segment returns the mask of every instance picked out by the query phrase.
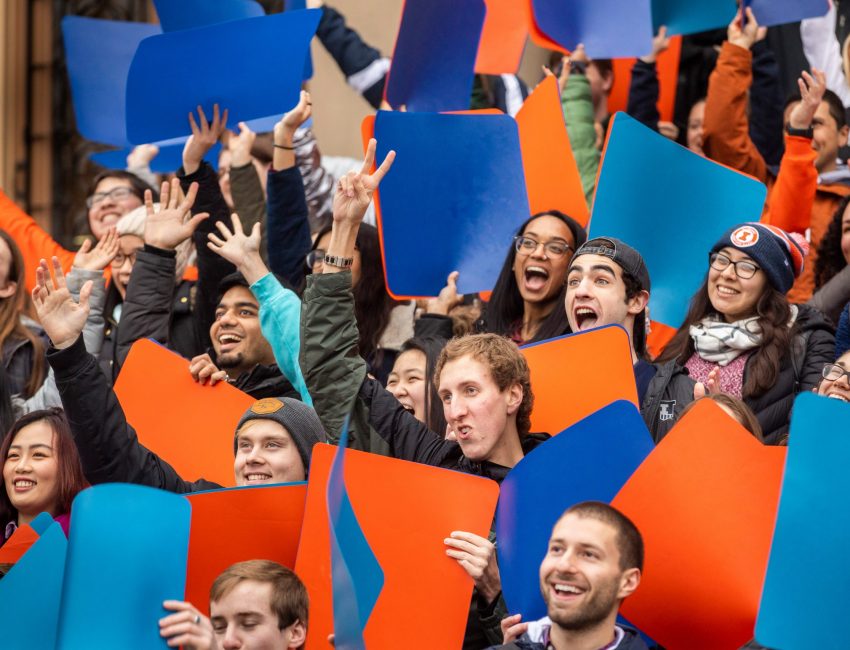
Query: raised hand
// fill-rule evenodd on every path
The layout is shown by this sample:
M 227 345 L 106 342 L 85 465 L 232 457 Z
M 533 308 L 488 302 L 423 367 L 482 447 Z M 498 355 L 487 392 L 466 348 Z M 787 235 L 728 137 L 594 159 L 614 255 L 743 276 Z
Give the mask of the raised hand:
M 766 29 L 760 27 L 751 8 L 747 6 L 746 11 L 746 24 L 742 24 L 743 20 L 740 8 L 733 20 L 729 25 L 727 31 L 727 40 L 731 43 L 745 49 L 751 49 L 754 43 L 764 38 L 766 34 Z
M 312 111 L 312 103 L 310 95 L 307 91 L 301 90 L 298 104 L 284 115 L 279 122 L 275 124 L 274 130 L 275 140 L 276 144 L 279 136 L 287 135 L 291 138 L 299 127 L 310 118 Z
M 110 227 L 107 232 L 92 249 L 91 239 L 86 239 L 81 246 L 76 255 L 73 262 L 74 267 L 80 269 L 94 271 L 101 271 L 109 265 L 117 254 L 119 250 L 119 237 L 115 227 Z
M 805 71 L 801 72 L 801 78 L 798 79 L 798 84 L 801 94 L 801 101 L 795 105 L 789 116 L 789 123 L 792 128 L 805 130 L 811 127 L 814 116 L 823 98 L 826 88 L 825 72 L 812 68 L 812 75 Z
M 190 237 L 201 222 L 208 217 L 208 213 L 202 213 L 192 216 L 191 212 L 198 190 L 198 183 L 192 183 L 186 196 L 182 197 L 179 179 L 174 178 L 170 183 L 163 182 L 160 195 L 160 209 L 158 213 L 154 211 L 152 196 L 150 191 L 145 191 L 145 205 L 147 213 L 144 232 L 145 243 L 158 248 L 173 250 L 182 242 Z
M 658 55 L 667 50 L 669 47 L 671 38 L 667 36 L 667 30 L 666 26 L 661 26 L 652 41 L 652 49 L 651 54 L 641 57 L 641 60 L 647 63 L 654 63 L 657 59 Z
M 430 314 L 447 315 L 452 309 L 463 301 L 463 295 L 459 295 L 457 291 L 457 280 L 460 272 L 455 271 L 450 273 L 447 279 L 447 283 L 436 298 L 428 299 L 426 306 L 426 313 Z
M 568 57 L 564 56 L 561 60 L 561 67 L 557 79 L 559 93 L 562 94 L 567 85 L 571 70 L 570 65 L 570 61 Z M 555 76 L 551 69 L 544 65 L 543 68 L 544 77 L 553 77 Z
M 236 266 L 251 285 L 269 272 L 262 260 L 260 254 L 261 231 L 259 222 L 254 224 L 250 234 L 246 236 L 239 214 L 233 213 L 231 217 L 232 231 L 219 221 L 216 225 L 221 235 L 220 237 L 213 233 L 208 234 L 208 248 Z
M 372 199 L 374 192 L 391 167 L 395 158 L 395 151 L 390 151 L 382 163 L 375 171 L 371 172 L 375 162 L 376 140 L 371 138 L 368 146 L 366 156 L 359 172 L 350 172 L 341 178 L 338 182 L 333 201 L 333 218 L 335 222 L 354 224 L 359 226 Z
M 231 165 L 234 167 L 242 167 L 251 162 L 251 150 L 256 138 L 256 133 L 251 130 L 244 121 L 238 124 L 239 130 L 239 134 L 231 134 L 228 143 L 228 147 L 231 153 Z
M 81 289 L 79 303 L 73 299 L 68 289 L 61 265 L 57 257 L 52 257 L 53 277 L 46 260 L 42 259 L 36 271 L 36 284 L 32 291 L 32 299 L 42 326 L 54 345 L 58 349 L 66 348 L 73 344 L 81 334 L 86 322 L 90 310 L 89 301 L 93 285 L 92 281 L 85 282 Z
M 144 144 L 134 147 L 127 157 L 126 161 L 128 169 L 148 167 L 150 163 L 159 153 L 159 146 L 152 144 Z
M 446 551 L 447 555 L 457 560 L 459 565 L 469 574 L 480 594 L 489 603 L 493 602 L 501 590 L 500 574 L 496 560 L 496 546 L 487 539 L 469 532 L 459 531 L 454 531 L 449 538 L 444 539 L 445 545 L 449 547 Z
M 198 170 L 205 155 L 217 142 L 225 130 L 228 117 L 227 108 L 220 116 L 218 104 L 214 104 L 213 119 L 210 124 L 201 106 L 197 107 L 199 119 L 197 123 L 193 113 L 189 113 L 188 117 L 192 133 L 184 146 L 183 155 L 183 167 L 187 176 Z

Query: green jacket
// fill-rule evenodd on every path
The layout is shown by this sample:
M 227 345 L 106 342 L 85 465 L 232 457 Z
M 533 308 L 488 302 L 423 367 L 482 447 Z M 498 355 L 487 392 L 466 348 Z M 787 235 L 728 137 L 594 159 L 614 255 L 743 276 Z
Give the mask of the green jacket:
M 561 98 L 563 111 L 571 146 L 580 174 L 583 188 L 588 206 L 592 208 L 595 185 L 600 158 L 600 153 L 596 146 L 596 133 L 594 125 L 594 114 L 589 81 L 585 75 L 571 74 Z

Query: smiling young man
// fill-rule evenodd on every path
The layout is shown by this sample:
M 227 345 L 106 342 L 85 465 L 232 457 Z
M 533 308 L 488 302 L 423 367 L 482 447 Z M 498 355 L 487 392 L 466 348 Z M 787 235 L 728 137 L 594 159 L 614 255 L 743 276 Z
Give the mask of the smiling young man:
M 646 650 L 646 645 L 635 631 L 615 624 L 621 602 L 636 591 L 640 582 L 644 556 L 643 542 L 639 531 L 627 517 L 607 504 L 596 502 L 583 502 L 569 508 L 554 525 L 547 552 L 540 566 L 540 589 L 547 607 L 547 617 L 531 623 L 521 623 L 519 614 L 503 620 L 504 645 L 498 647 L 524 650 Z
M 164 608 L 174 612 L 159 621 L 161 635 L 171 647 L 181 646 L 197 650 L 297 650 L 303 647 L 307 633 L 309 602 L 306 587 L 294 572 L 278 563 L 266 560 L 249 560 L 229 566 L 215 580 L 210 591 L 210 618 L 206 617 L 188 602 L 178 601 L 165 601 Z
M 673 362 L 660 365 L 646 361 L 646 307 L 649 301 L 650 281 L 648 270 L 641 255 L 633 248 L 614 238 L 600 237 L 588 241 L 576 251 L 568 273 L 565 306 L 570 327 L 576 333 L 611 324 L 621 325 L 628 332 L 641 413 L 654 439 L 658 440 L 671 428 L 681 411 L 693 400 L 695 383 L 681 366 Z
M 133 428 L 128 422 L 113 390 L 94 357 L 86 351 L 81 334 L 88 312 L 88 286 L 83 287 L 79 304 L 70 295 L 58 260 L 54 260 L 54 279 L 39 267 L 33 299 L 40 320 L 51 341 L 51 346 L 47 353 L 87 478 L 91 484 L 110 482 L 124 482 L 140 484 L 179 493 L 183 493 L 222 487 L 205 480 L 185 481 L 168 463 L 140 444 Z M 297 400 L 288 398 L 266 398 L 255 402 L 241 418 L 236 429 L 234 443 L 234 473 L 237 486 L 279 483 L 306 480 L 313 445 L 326 439 L 315 410 Z

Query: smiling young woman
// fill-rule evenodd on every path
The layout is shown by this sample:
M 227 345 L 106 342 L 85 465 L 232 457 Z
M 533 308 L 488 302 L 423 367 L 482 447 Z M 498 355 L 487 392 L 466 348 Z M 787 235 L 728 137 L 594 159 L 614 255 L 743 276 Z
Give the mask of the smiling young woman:
M 710 250 L 708 271 L 705 281 L 694 297 L 684 323 L 657 361 L 676 360 L 687 367 L 693 380 L 705 383 L 713 370 L 719 375 L 720 390 L 740 398 L 756 413 L 767 443 L 776 443 L 787 431 L 791 407 L 796 394 L 818 385 L 824 363 L 831 362 L 834 348 L 833 329 L 820 312 L 808 306 L 790 304 L 785 294 L 802 271 L 807 248 L 804 242 L 778 228 L 756 222 L 733 227 Z
M 587 240 L 585 230 L 572 218 L 556 210 L 552 210 L 534 215 L 521 225 L 506 258 L 484 313 L 476 327 L 479 332 L 494 333 L 509 337 L 518 344 L 544 340 L 570 332 L 564 307 L 564 291 L 567 272 L 573 252 Z
M 67 536 L 70 519 L 71 501 L 87 485 L 79 455 L 63 411 L 57 408 L 30 412 L 16 421 L 0 446 L 0 456 L 3 460 L 3 490 L 0 494 L 0 524 L 4 527 L 0 536 L 0 547 L 19 526 L 30 523 L 40 513 L 47 512 L 59 522 Z

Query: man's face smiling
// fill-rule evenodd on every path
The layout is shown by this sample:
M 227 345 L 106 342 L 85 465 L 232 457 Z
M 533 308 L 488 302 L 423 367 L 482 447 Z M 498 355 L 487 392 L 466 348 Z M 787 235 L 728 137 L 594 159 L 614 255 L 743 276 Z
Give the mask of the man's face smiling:
M 269 365 L 274 363 L 274 355 L 268 342 L 262 335 L 259 318 L 259 306 L 256 299 L 248 288 L 241 286 L 234 286 L 222 296 L 215 313 L 215 320 L 209 331 L 219 367 L 228 371 L 236 377 L 259 364 Z
M 636 568 L 623 571 L 620 567 L 620 554 L 617 544 L 617 531 L 613 526 L 594 518 L 580 516 L 570 513 L 561 518 L 554 527 L 546 555 L 540 566 L 540 587 L 550 617 L 555 625 L 573 631 L 586 630 L 609 621 L 613 625 L 620 601 L 634 591 L 639 583 L 640 571 Z
M 645 308 L 648 297 L 647 292 L 641 292 L 632 299 L 626 300 L 626 288 L 623 280 L 621 267 L 608 257 L 594 254 L 585 254 L 574 258 L 567 277 L 567 288 L 565 298 L 565 308 L 570 326 L 574 333 L 610 324 L 624 325 L 631 334 L 634 317 Z
M 236 455 L 234 461 L 234 472 L 237 486 L 243 486 L 292 482 L 305 480 L 306 476 L 305 468 L 297 447 L 288 430 L 277 422 L 270 420 L 258 419 L 248 421 L 237 434 Z

